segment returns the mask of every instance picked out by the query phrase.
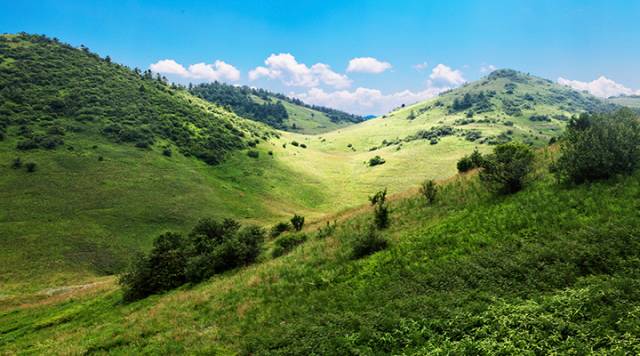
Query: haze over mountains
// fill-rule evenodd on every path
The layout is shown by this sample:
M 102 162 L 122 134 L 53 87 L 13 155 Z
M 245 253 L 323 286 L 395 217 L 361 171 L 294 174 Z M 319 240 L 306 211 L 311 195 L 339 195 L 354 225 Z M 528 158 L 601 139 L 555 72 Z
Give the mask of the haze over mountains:
M 421 353 L 440 349 L 454 352 L 530 352 L 529 344 L 547 350 L 566 346 L 565 352 L 591 350 L 596 331 L 605 350 L 637 348 L 637 294 L 638 209 L 625 198 L 638 196 L 637 173 L 585 187 L 560 187 L 549 172 L 561 146 L 553 145 L 580 114 L 610 114 L 625 106 L 638 107 L 633 96 L 605 100 L 537 76 L 509 69 L 496 69 L 482 78 L 418 103 L 409 103 L 373 119 L 313 105 L 270 91 L 214 83 L 185 87 L 172 84 L 148 71 L 133 70 L 81 47 L 77 49 L 56 39 L 21 33 L 0 36 L 0 239 L 0 319 L 0 350 L 46 352 L 58 341 L 66 352 L 271 354 Z M 233 219 L 271 229 L 296 214 L 306 217 L 306 230 L 271 236 L 256 258 L 257 264 L 232 270 L 195 284 L 125 305 L 114 279 L 137 253 L 147 253 L 161 245 L 155 238 L 168 231 L 185 234 L 202 218 Z M 458 161 L 473 152 L 487 158 L 496 147 L 518 141 L 536 157 L 532 181 L 521 193 L 498 198 L 484 189 L 475 170 L 458 176 Z M 372 231 L 368 198 L 377 210 L 374 192 L 389 192 L 391 224 L 388 230 Z M 441 199 L 431 206 L 414 193 L 425 180 L 437 180 Z M 356 240 L 384 236 L 383 246 L 355 257 L 349 248 Z M 509 344 L 511 336 L 522 342 Z

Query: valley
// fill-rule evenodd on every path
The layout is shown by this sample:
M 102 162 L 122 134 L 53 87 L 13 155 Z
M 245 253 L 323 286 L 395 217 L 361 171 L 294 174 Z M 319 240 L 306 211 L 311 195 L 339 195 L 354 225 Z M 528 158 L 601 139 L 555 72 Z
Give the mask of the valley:
M 0 354 L 184 354 L 441 354 L 632 353 L 638 351 L 640 224 L 640 173 L 640 124 L 634 95 L 603 99 L 535 75 L 511 69 L 494 69 L 479 78 L 415 103 L 408 102 L 373 118 L 303 102 L 295 97 L 255 88 L 212 81 L 188 86 L 171 82 L 160 74 L 121 65 L 82 46 L 76 47 L 46 36 L 19 33 L 0 35 Z M 309 71 L 329 68 L 316 64 Z

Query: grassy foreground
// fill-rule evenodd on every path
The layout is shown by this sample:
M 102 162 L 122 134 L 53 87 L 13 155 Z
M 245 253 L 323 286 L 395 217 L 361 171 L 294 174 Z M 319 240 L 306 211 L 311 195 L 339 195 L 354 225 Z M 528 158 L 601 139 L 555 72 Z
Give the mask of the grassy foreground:
M 348 258 L 349 242 L 370 224 L 369 212 L 340 224 L 336 232 L 325 238 L 314 237 L 287 256 L 271 259 L 265 254 L 263 263 L 216 277 L 210 281 L 125 305 L 112 280 L 100 281 L 95 288 L 77 289 L 54 298 L 0 313 L 0 352 L 110 353 L 307 354 L 460 354 L 567 353 L 639 353 L 640 324 L 640 239 L 640 175 L 615 178 L 608 181 L 572 187 L 558 185 L 545 169 L 552 152 L 546 151 L 540 154 L 535 181 L 523 191 L 505 198 L 488 195 L 473 174 L 455 177 L 444 185 L 436 204 L 428 207 L 419 196 L 392 203 L 391 227 L 383 233 L 392 243 L 388 249 L 357 261 Z

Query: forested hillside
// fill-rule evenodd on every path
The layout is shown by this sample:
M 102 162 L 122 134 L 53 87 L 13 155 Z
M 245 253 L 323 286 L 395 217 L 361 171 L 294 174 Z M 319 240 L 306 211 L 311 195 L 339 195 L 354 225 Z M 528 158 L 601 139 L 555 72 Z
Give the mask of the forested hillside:
M 362 117 L 337 110 L 320 106 L 308 105 L 298 99 L 261 89 L 251 88 L 246 86 L 240 87 L 216 82 L 189 86 L 189 90 L 192 94 L 214 103 L 228 108 L 239 115 L 257 121 L 265 123 L 275 128 L 296 132 L 307 133 L 321 133 L 363 121 Z

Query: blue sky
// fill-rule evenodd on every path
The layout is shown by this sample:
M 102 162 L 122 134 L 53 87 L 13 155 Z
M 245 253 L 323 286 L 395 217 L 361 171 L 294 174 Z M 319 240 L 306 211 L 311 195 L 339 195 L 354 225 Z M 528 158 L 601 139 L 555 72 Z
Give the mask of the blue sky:
M 435 94 L 439 91 L 482 76 L 493 68 L 514 68 L 591 91 L 599 96 L 640 91 L 640 52 L 639 37 L 640 1 L 380 1 L 140 1 L 0 1 L 0 32 L 12 33 L 22 31 L 45 34 L 75 45 L 83 44 L 102 55 L 110 55 L 115 61 L 134 67 L 163 71 L 170 79 L 183 83 L 213 80 L 262 87 L 297 96 L 315 103 L 338 107 L 354 112 L 379 114 L 402 102 L 416 101 Z

